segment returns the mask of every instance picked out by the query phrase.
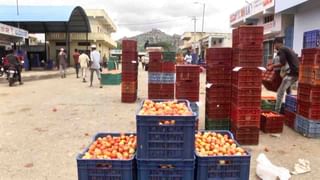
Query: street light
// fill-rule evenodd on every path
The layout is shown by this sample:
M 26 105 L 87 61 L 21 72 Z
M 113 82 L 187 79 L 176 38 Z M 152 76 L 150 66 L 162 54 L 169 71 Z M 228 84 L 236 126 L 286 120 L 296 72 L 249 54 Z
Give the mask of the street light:
M 202 33 L 204 33 L 204 23 L 205 9 L 205 3 L 199 2 L 194 2 L 194 4 L 198 4 L 203 5 L 203 10 L 202 23 Z

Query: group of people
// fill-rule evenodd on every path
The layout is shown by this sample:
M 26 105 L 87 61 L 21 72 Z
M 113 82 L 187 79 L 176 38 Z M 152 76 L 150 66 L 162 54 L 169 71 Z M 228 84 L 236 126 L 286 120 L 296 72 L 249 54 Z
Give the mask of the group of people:
M 88 67 L 90 70 L 90 87 L 94 86 L 93 85 L 93 77 L 95 72 L 97 76 L 100 83 L 100 88 L 102 88 L 101 80 L 101 76 L 100 72 L 102 71 L 101 65 L 101 56 L 100 54 L 97 50 L 95 45 L 92 45 L 91 48 L 90 57 L 84 52 L 86 51 L 79 51 L 76 48 L 73 54 L 73 58 L 75 66 L 76 72 L 76 78 L 80 78 L 79 73 L 81 71 L 82 78 L 82 82 L 87 82 L 86 79 Z M 58 53 L 59 66 L 61 78 L 66 78 L 67 59 L 67 55 L 64 50 L 65 49 L 61 48 L 59 54 Z
M 7 54 L 6 56 L 2 58 L 1 63 L 0 62 L 1 68 L 3 65 L 3 73 L 6 74 L 7 74 L 7 79 L 9 78 L 7 73 L 5 72 L 9 69 L 15 69 L 17 73 L 17 78 L 19 82 L 20 86 L 21 85 L 23 84 L 21 76 L 22 67 L 23 63 L 21 58 L 20 58 L 14 54 L 14 49 L 11 47 L 10 46 L 7 50 Z
M 186 64 L 197 64 L 201 63 L 203 59 L 202 59 L 200 54 L 199 56 L 195 53 L 191 53 L 190 50 L 188 50 L 184 58 L 185 65 Z

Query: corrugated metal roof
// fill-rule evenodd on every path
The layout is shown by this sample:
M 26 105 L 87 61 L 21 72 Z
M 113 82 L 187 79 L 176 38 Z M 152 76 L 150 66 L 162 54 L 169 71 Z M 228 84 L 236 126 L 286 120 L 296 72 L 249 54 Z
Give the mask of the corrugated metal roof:
M 82 7 L 76 6 L 19 6 L 19 14 L 17 14 L 17 6 L 0 6 L 0 23 L 9 24 L 7 25 L 17 26 L 18 21 L 20 26 L 25 29 L 32 33 L 53 32 L 65 32 L 69 29 L 69 32 L 91 32 L 90 27 L 88 19 L 86 14 Z

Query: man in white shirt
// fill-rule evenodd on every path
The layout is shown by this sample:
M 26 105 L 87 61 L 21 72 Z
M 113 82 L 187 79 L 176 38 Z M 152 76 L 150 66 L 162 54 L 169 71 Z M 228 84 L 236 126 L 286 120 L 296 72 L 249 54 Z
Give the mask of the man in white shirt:
M 187 64 L 191 64 L 192 62 L 192 57 L 189 51 L 188 51 L 184 58 L 184 59 L 186 63 Z
M 90 54 L 90 60 L 91 58 L 90 63 L 91 64 L 90 67 L 91 72 L 90 79 L 90 87 L 92 87 L 93 77 L 94 72 L 96 72 L 98 79 L 100 83 L 100 88 L 102 88 L 101 80 L 100 69 L 101 68 L 100 64 L 101 60 L 101 56 L 99 52 L 96 49 L 96 45 L 93 45 L 91 46 L 92 50 Z
M 90 59 L 88 55 L 82 51 L 79 57 L 79 62 L 81 70 L 83 81 L 84 82 L 86 82 L 86 73 Z

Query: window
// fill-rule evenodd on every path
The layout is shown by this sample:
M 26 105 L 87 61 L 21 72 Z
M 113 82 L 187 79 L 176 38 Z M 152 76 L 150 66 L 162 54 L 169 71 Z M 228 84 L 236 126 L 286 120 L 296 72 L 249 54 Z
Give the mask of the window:
M 91 45 L 90 42 L 78 42 L 78 46 L 90 46 Z
M 274 15 L 272 15 L 264 17 L 264 24 L 271 22 L 274 20 Z
M 66 42 L 56 42 L 56 46 L 66 46 Z
M 219 43 L 221 44 L 223 40 L 224 39 L 219 39 Z

